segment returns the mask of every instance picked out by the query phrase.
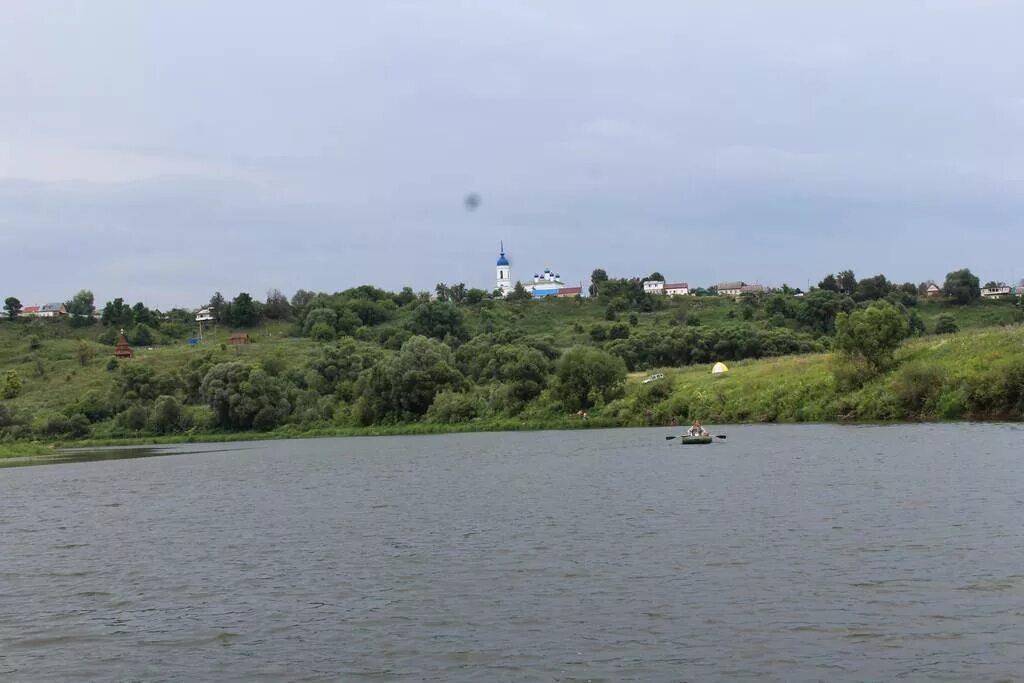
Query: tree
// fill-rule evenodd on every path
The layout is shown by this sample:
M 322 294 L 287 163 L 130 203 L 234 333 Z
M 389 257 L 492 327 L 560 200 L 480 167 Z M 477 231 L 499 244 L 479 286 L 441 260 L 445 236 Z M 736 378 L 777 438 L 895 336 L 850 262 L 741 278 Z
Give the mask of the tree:
M 15 297 L 8 297 L 5 301 L 4 306 L 8 319 L 13 320 L 17 318 L 22 309 L 22 303 Z
M 591 297 L 595 297 L 598 296 L 601 285 L 609 280 L 608 276 L 605 270 L 601 268 L 598 268 L 592 271 L 591 280 L 591 284 L 588 291 Z
M 264 316 L 269 319 L 280 320 L 286 320 L 291 317 L 291 307 L 287 297 L 276 288 L 268 291 L 265 305 L 263 309 Z
M 129 331 L 127 337 L 131 345 L 138 346 L 151 346 L 154 342 L 153 330 L 147 324 L 139 324 L 132 327 Z
M 72 299 L 65 304 L 67 311 L 73 322 L 85 323 L 92 322 L 94 310 L 94 297 L 91 291 L 83 289 L 76 293 Z
M 893 291 L 894 287 L 887 279 L 884 275 L 880 274 L 869 278 L 865 278 L 857 283 L 856 288 L 855 300 L 860 301 L 877 300 L 883 298 Z
M 877 301 L 866 307 L 850 314 L 839 313 L 836 318 L 835 349 L 848 358 L 863 361 L 874 370 L 881 370 L 891 362 L 894 353 L 904 339 L 908 337 L 910 332 L 907 318 L 895 307 L 887 301 Z
M 979 279 L 967 268 L 947 273 L 943 289 L 945 295 L 962 304 L 968 304 L 980 298 L 980 292 Z
M 586 410 L 599 403 L 612 399 L 622 387 L 626 376 L 626 368 L 622 359 L 598 349 L 590 347 L 576 347 L 566 352 L 559 363 L 554 382 L 554 393 L 569 410 Z
M 647 276 L 646 280 L 651 281 L 659 281 L 664 282 L 665 278 L 660 272 L 656 271 Z
M 855 292 L 857 287 L 857 282 L 853 270 L 843 270 L 836 277 L 837 284 L 839 288 L 839 292 L 852 296 Z
M 420 335 L 442 340 L 448 337 L 458 340 L 465 340 L 469 336 L 465 325 L 463 313 L 451 303 L 439 301 L 432 301 L 421 305 L 415 309 L 407 328 L 415 335 Z
M 188 428 L 188 415 L 175 397 L 163 394 L 156 399 L 148 416 L 148 425 L 150 430 L 158 434 L 165 434 L 182 431 Z
M 438 393 L 445 390 L 460 391 L 467 385 L 464 377 L 455 366 L 453 353 L 448 346 L 438 341 L 422 336 L 414 336 L 404 343 L 397 355 L 379 362 L 360 378 L 360 392 L 362 400 L 371 408 L 363 419 L 386 417 L 408 420 L 417 419 L 426 413 Z
M 312 299 L 316 296 L 314 292 L 302 289 L 299 289 L 293 296 L 291 300 L 291 309 L 296 313 L 300 314 L 305 309 Z
M 217 322 L 224 322 L 227 308 L 227 302 L 221 293 L 218 290 L 210 299 L 208 306 L 212 315 Z
M 132 322 L 132 310 L 130 306 L 126 304 L 123 298 L 118 297 L 104 305 L 100 318 L 102 324 L 108 326 L 120 327 L 128 325 Z
M 824 290 L 835 292 L 839 292 L 839 284 L 834 274 L 829 274 L 818 284 L 818 288 Z
M 237 327 L 251 327 L 258 323 L 259 318 L 259 314 L 254 301 L 249 293 L 245 292 L 241 292 L 232 301 L 227 310 L 227 323 L 232 326 Z
M 214 411 L 218 425 L 227 429 L 249 429 L 268 430 L 283 422 L 290 413 L 291 407 L 284 390 L 284 386 L 280 380 L 271 377 L 262 369 L 252 367 L 240 362 L 220 363 L 212 367 L 203 380 L 201 390 L 202 398 Z
M 522 283 L 517 281 L 512 290 L 506 298 L 507 301 L 512 302 L 529 301 L 533 298 L 530 292 L 526 290 Z
M 151 310 L 146 307 L 143 302 L 137 302 L 132 308 L 132 320 L 137 324 L 142 325 L 153 326 L 157 324 L 156 317 Z

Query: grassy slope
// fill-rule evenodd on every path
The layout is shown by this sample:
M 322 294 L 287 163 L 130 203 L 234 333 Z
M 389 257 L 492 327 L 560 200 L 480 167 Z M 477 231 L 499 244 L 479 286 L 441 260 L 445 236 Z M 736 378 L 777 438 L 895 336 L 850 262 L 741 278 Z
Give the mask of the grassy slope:
M 832 420 L 847 417 L 863 419 L 891 419 L 901 415 L 890 399 L 902 369 L 874 381 L 855 393 L 838 396 L 832 377 L 829 355 L 813 355 L 733 363 L 729 377 L 712 380 L 706 366 L 666 370 L 666 382 L 642 386 L 637 379 L 629 384 L 626 397 L 595 413 L 592 424 L 661 424 L 695 415 L 718 421 L 767 421 Z M 16 369 L 25 387 L 19 397 L 2 403 L 35 416 L 57 413 L 87 391 L 108 392 L 114 375 L 106 367 L 112 349 L 94 341 L 103 330 L 98 326 L 73 330 L 64 323 L 41 321 L 34 325 L 2 321 L 0 325 L 0 382 L 7 369 Z M 927 337 L 909 342 L 900 353 L 901 369 L 930 364 L 941 368 L 948 384 L 955 385 L 958 378 L 1024 355 L 1024 334 L 1019 326 L 978 331 L 947 337 Z M 604 306 L 587 301 L 551 300 L 512 306 L 498 304 L 490 309 L 468 309 L 467 322 L 474 333 L 491 324 L 495 330 L 513 328 L 548 337 L 560 348 L 588 341 L 590 326 L 606 323 Z M 212 353 L 217 360 L 246 359 L 254 363 L 269 356 L 280 356 L 289 366 L 301 367 L 317 354 L 319 345 L 311 340 L 287 337 L 288 324 L 279 323 L 249 331 L 255 342 L 247 347 L 220 349 L 233 330 L 217 329 L 197 349 L 182 343 L 138 350 L 134 363 L 151 365 L 160 371 L 174 369 L 201 353 Z M 705 326 L 716 326 L 738 317 L 739 305 L 729 300 L 708 298 L 673 301 L 661 310 L 640 315 L 635 332 L 667 328 L 670 319 L 696 315 Z M 941 302 L 922 302 L 918 309 L 930 328 L 940 313 L 951 312 L 963 330 L 1008 322 L 1015 313 L 1011 306 L 987 302 L 964 309 Z M 556 425 L 509 420 L 470 428 L 576 426 L 570 421 Z M 80 338 L 96 353 L 84 367 L 77 358 Z M 953 417 L 957 414 L 925 408 L 921 417 Z M 450 427 L 402 427 L 400 431 L 450 431 Z M 42 349 L 30 352 L 27 341 L 33 334 L 42 340 Z M 36 374 L 36 358 L 42 362 L 43 376 Z M 343 430 L 352 433 L 375 433 L 382 430 Z M 628 320 L 628 314 L 619 314 L 619 321 Z
M 680 421 L 697 417 L 718 422 L 832 421 L 839 419 L 888 420 L 905 418 L 936 419 L 968 416 L 966 409 L 957 409 L 966 386 L 980 378 L 1001 376 L 1003 368 L 1024 363 L 1024 326 L 975 330 L 954 335 L 924 337 L 908 341 L 897 353 L 897 363 L 892 371 L 873 379 L 858 390 L 840 392 L 833 377 L 833 355 L 815 354 L 731 363 L 727 376 L 714 378 L 707 365 L 664 370 L 665 380 L 644 385 L 639 381 L 649 373 L 633 373 L 626 397 L 608 407 L 615 417 L 627 424 L 668 424 L 673 417 Z M 927 377 L 937 378 L 931 394 L 923 397 L 914 392 L 911 378 L 925 368 Z

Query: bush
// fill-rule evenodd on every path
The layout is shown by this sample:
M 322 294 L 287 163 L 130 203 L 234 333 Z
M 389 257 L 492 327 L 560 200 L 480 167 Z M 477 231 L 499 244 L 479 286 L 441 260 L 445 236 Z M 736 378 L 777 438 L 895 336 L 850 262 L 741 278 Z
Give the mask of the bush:
M 335 340 L 337 336 L 335 330 L 331 326 L 324 322 L 316 322 L 310 329 L 309 336 L 316 341 L 327 342 L 331 342 Z
M 137 404 L 129 407 L 116 416 L 115 421 L 118 426 L 127 431 L 138 432 L 145 428 L 148 418 L 148 414 L 146 410 L 142 405 Z
M 42 343 L 38 336 L 34 335 L 30 335 L 28 339 L 28 346 L 30 350 L 38 350 L 42 347 Z
M 2 397 L 5 399 L 13 399 L 20 395 L 22 388 L 22 383 L 18 373 L 12 369 L 7 371 L 4 384 L 2 390 Z
M 945 373 L 941 367 L 923 364 L 916 364 L 901 369 L 896 375 L 892 385 L 892 389 L 897 401 L 909 417 L 924 417 L 935 414 L 938 401 L 945 382 Z
M 183 431 L 190 426 L 188 416 L 175 397 L 167 395 L 162 395 L 156 399 L 150 412 L 147 423 L 150 430 L 158 434 L 166 434 Z
M 958 332 L 959 328 L 954 318 L 948 314 L 942 314 L 937 318 L 934 330 L 935 334 L 949 334 Z
M 445 391 L 437 394 L 426 415 L 427 420 L 438 423 L 452 423 L 467 422 L 478 416 L 478 411 L 475 402 L 471 396 L 461 393 L 449 391 Z

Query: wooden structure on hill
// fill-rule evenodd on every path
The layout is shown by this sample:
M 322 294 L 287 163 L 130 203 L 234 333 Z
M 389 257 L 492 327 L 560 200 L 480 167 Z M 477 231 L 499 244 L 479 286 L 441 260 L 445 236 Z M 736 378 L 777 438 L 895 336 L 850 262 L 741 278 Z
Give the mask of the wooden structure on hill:
M 114 358 L 133 358 L 133 350 L 129 345 L 123 333 L 119 337 L 115 347 L 114 354 Z
M 242 345 L 250 343 L 250 339 L 248 334 L 237 334 L 231 336 L 229 340 L 230 344 L 235 346 Z

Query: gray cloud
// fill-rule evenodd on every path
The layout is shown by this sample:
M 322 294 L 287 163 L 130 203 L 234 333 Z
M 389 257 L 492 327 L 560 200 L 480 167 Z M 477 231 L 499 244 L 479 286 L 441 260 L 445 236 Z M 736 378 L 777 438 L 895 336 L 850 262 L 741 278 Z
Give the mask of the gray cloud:
M 358 7 L 322 2 L 257 7 L 250 3 L 135 3 L 124 0 L 57 8 L 43 3 L 17 6 L 0 18 L 0 249 L 21 256 L 4 264 L 0 286 L 25 300 L 64 298 L 87 286 L 101 299 L 124 296 L 165 307 L 203 302 L 213 290 L 338 289 L 362 283 L 425 289 L 440 281 L 491 286 L 495 245 L 504 238 L 520 278 L 549 265 L 576 282 L 600 266 L 617 275 L 643 275 L 653 270 L 700 285 L 731 278 L 803 285 L 841 267 L 916 281 L 968 265 L 986 279 L 1020 278 L 1020 185 L 1024 177 L 1024 93 L 1018 76 L 1024 53 L 1017 35 L 1024 13 L 1019 3 L 971 0 L 894 3 L 607 3 L 478 4 L 381 2 Z M 479 211 L 465 212 L 461 198 L 472 190 L 484 197 Z

